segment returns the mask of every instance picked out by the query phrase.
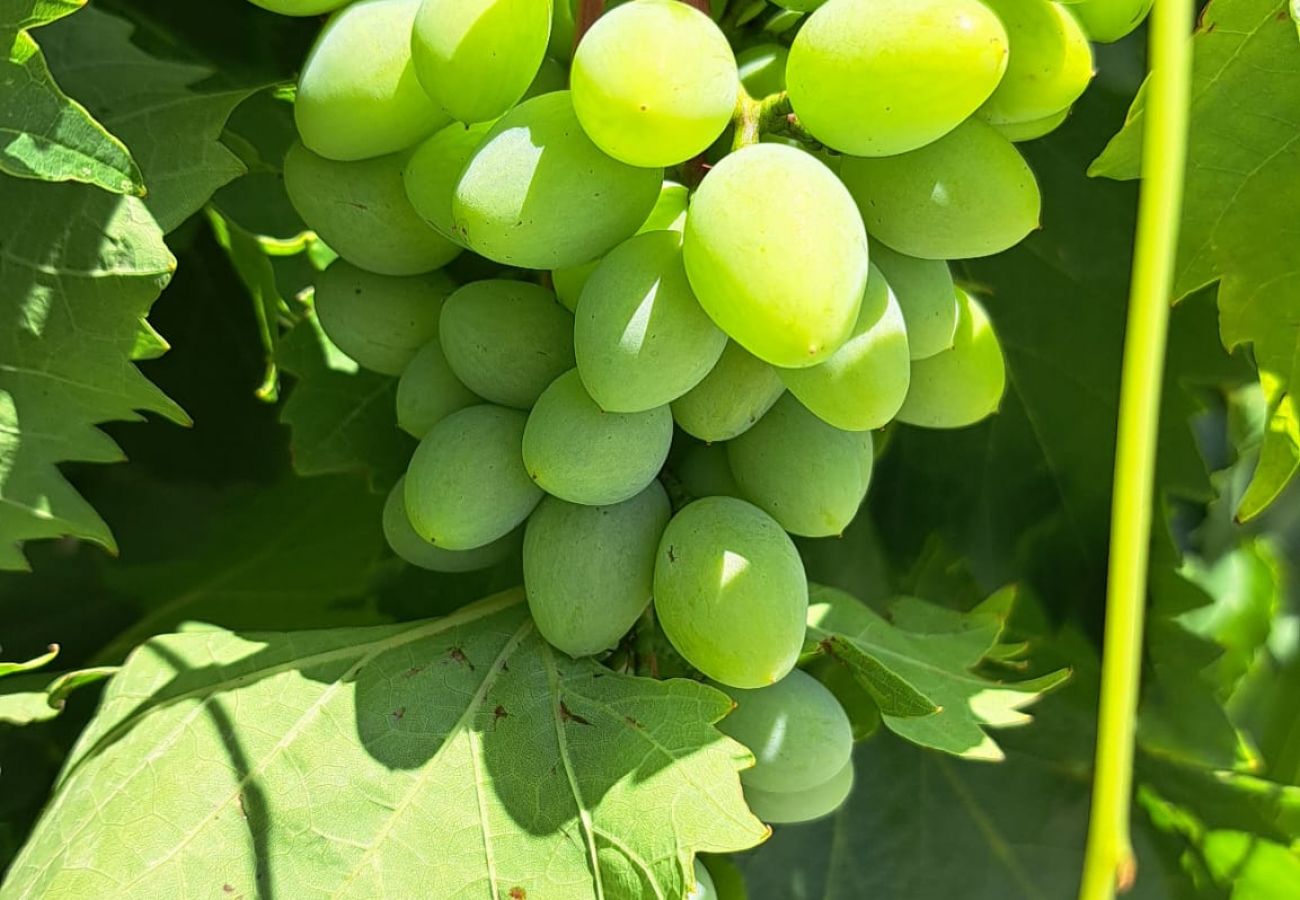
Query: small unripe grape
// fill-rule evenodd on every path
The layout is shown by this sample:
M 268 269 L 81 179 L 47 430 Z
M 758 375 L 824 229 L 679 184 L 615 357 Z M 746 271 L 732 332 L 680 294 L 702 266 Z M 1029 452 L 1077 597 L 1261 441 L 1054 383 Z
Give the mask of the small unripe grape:
M 346 4 L 350 0 L 249 0 L 255 5 L 262 8 L 282 15 L 299 17 L 318 15 L 332 11 Z
M 461 409 L 482 403 L 483 399 L 468 389 L 456 376 L 447 362 L 439 341 L 435 338 L 427 343 L 406 366 L 399 379 L 396 396 L 396 414 L 399 427 L 417 439 L 421 438 L 436 424 L 448 415 Z
M 997 337 L 982 305 L 963 291 L 959 291 L 959 322 L 953 347 L 930 358 L 913 362 L 912 380 L 907 397 L 897 419 L 908 424 L 935 428 L 958 428 L 973 424 L 997 411 L 1004 392 L 1006 381 L 1005 363 Z
M 1063 124 L 1070 115 L 1071 107 L 1067 107 L 1053 114 L 1037 119 L 1014 123 L 1001 123 L 994 126 L 1001 134 L 1009 140 L 1016 143 L 1031 141 L 1047 135 Z
M 739 52 L 736 57 L 739 75 L 743 86 L 752 97 L 763 98 L 786 89 L 785 73 L 789 52 L 784 46 L 775 43 L 754 45 Z
M 835 812 L 849 798 L 854 782 L 854 769 L 851 759 L 841 770 L 826 781 L 811 788 L 799 791 L 783 792 L 745 789 L 745 798 L 753 813 L 759 818 L 771 824 L 790 824 L 813 821 Z
M 1129 34 L 1143 22 L 1151 9 L 1153 0 L 1080 0 L 1071 4 L 1070 10 L 1077 18 L 1091 40 L 1101 43 L 1109 43 L 1117 41 Z
M 416 532 L 410 522 L 405 506 L 405 476 L 403 476 L 389 493 L 383 512 L 382 523 L 386 540 L 395 554 L 409 564 L 432 571 L 448 573 L 468 572 L 492 567 L 518 553 L 523 536 L 519 529 L 485 546 L 468 550 L 447 550 L 428 542 Z
M 1031 122 L 1052 116 L 1069 107 L 1085 90 L 1093 75 L 1093 60 L 1091 46 L 1079 23 L 1065 5 L 1048 0 L 983 0 L 998 16 L 1008 33 L 1010 52 L 1006 70 L 997 87 L 977 112 L 980 117 L 992 124 Z
M 417 215 L 444 237 L 460 245 L 462 241 L 456 230 L 452 209 L 454 193 L 462 171 L 491 128 L 491 123 L 481 123 L 470 126 L 453 123 L 442 129 L 422 143 L 406 161 L 402 174 L 406 194 Z
M 906 327 L 909 353 L 912 359 L 926 358 L 952 346 L 957 323 L 957 302 L 952 274 L 946 261 L 920 259 L 899 253 L 878 240 L 871 247 L 872 264 L 880 270 L 898 302 Z
M 673 418 L 684 431 L 703 441 L 725 441 L 736 437 L 752 427 L 777 401 L 786 389 L 776 369 L 754 356 L 734 342 L 729 342 L 712 370 L 698 385 L 671 404 Z

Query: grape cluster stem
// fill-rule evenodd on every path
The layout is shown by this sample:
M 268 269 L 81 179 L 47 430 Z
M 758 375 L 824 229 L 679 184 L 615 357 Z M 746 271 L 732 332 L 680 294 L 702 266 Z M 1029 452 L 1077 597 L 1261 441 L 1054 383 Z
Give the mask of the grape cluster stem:
M 1186 155 L 1191 73 L 1190 29 L 1194 10 L 1190 0 L 1156 0 L 1151 19 L 1150 46 L 1151 73 L 1147 98 L 1136 245 L 1122 373 L 1116 465 L 1113 493 L 1101 694 L 1092 804 L 1080 900 L 1110 900 L 1133 885 L 1137 872 L 1130 831 L 1135 730 L 1137 719 L 1162 378 L 1180 219 Z

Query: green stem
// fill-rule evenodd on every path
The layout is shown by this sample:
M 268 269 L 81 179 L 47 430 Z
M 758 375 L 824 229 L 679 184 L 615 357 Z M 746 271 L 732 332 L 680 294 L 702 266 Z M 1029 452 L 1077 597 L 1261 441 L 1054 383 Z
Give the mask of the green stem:
M 792 112 L 787 93 L 782 92 L 760 99 L 753 98 L 741 87 L 735 112 L 733 116 L 734 132 L 732 147 L 733 152 L 749 145 L 758 143 L 763 133 L 777 130 L 784 124 Z
M 1192 0 L 1156 0 L 1151 19 L 1150 46 L 1151 74 L 1146 103 L 1141 190 L 1127 332 L 1124 351 L 1112 515 L 1100 709 L 1091 813 L 1080 900 L 1109 900 L 1132 885 L 1137 873 L 1130 833 L 1133 757 L 1138 702 L 1161 389 L 1184 178 L 1191 65 Z

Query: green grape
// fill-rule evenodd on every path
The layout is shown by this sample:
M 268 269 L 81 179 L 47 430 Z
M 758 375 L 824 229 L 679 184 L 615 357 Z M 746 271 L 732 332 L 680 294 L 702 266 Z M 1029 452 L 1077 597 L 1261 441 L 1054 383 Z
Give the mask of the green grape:
M 1071 4 L 1071 11 L 1076 17 L 1091 40 L 1101 43 L 1109 43 L 1117 41 L 1129 34 L 1145 20 L 1152 6 L 1152 0 L 1080 0 Z
M 870 432 L 848 432 L 824 422 L 786 393 L 755 426 L 727 444 L 729 463 L 743 496 L 773 517 L 787 532 L 806 537 L 838 536 L 852 522 L 865 496 L 872 472 L 873 444 Z
M 879 707 L 868 692 L 856 680 L 848 666 L 829 656 L 821 655 L 808 665 L 807 671 L 819 681 L 832 693 L 847 716 L 851 725 L 853 741 L 858 743 L 877 731 L 882 722 Z
M 350 0 L 250 0 L 254 5 L 279 14 L 289 16 L 312 16 L 330 12 L 346 4 Z
M 575 11 L 576 0 L 553 0 L 553 14 L 551 31 L 547 51 L 548 56 L 564 62 L 571 61 L 576 32 Z
M 721 443 L 708 444 L 698 444 L 688 449 L 673 470 L 686 494 L 693 500 L 709 496 L 722 496 L 743 497 L 731 469 L 726 446 Z
M 494 279 L 474 282 L 458 289 L 444 304 L 440 324 L 441 344 L 452 371 L 471 390 L 493 403 L 524 409 L 531 408 L 543 391 L 560 375 L 574 367 L 573 316 L 559 304 L 549 290 L 527 282 Z
M 486 404 L 469 407 L 449 415 L 427 432 L 416 450 L 407 472 L 404 498 L 412 527 L 423 539 L 446 550 L 468 550 L 484 546 L 507 535 L 528 518 L 544 494 L 528 476 L 521 459 L 521 444 L 527 416 L 519 411 Z
M 911 359 L 926 358 L 952 346 L 957 323 L 957 304 L 952 276 L 947 263 L 941 260 L 927 260 L 903 255 L 878 241 L 871 246 L 872 262 L 884 276 L 898 302 L 905 324 Z
M 670 522 L 659 545 L 654 580 L 654 600 L 659 622 L 673 646 L 693 666 L 713 680 L 732 687 L 757 688 L 776 683 L 788 675 L 794 667 L 803 644 L 807 606 L 807 584 L 802 562 L 790 537 L 773 518 L 747 502 L 729 497 L 707 497 L 686 505 Z
M 516 529 L 509 534 L 482 547 L 466 550 L 449 550 L 438 547 L 422 538 L 411 525 L 405 506 L 405 476 L 402 476 L 389 494 L 382 514 L 382 526 L 388 544 L 396 555 L 411 565 L 432 571 L 447 573 L 459 573 L 489 568 L 502 562 L 518 552 L 521 544 L 521 529 Z
M 830 0 L 809 16 L 793 42 L 786 71 L 790 101 L 802 125 L 822 142 L 839 151 L 859 156 L 890 156 L 923 147 L 952 130 L 977 109 L 995 89 L 1007 66 L 1009 39 L 997 16 L 978 0 Z
M 603 411 L 585 390 L 576 368 L 558 377 L 543 393 L 530 413 L 523 443 L 523 455 L 528 474 L 549 494 L 574 503 L 596 506 L 616 504 L 635 496 L 654 480 L 667 458 L 673 431 L 671 415 L 667 406 L 636 413 L 612 413 Z
M 716 725 L 719 730 L 750 749 L 755 758 L 755 767 L 741 771 L 740 780 L 745 789 L 785 792 L 806 790 L 824 782 L 839 772 L 850 759 L 853 742 L 851 725 L 845 712 L 831 692 L 813 677 L 797 668 L 775 684 L 750 690 L 728 688 L 727 692 L 736 703 L 736 708 Z
M 761 359 L 780 367 L 812 366 L 829 356 L 850 335 L 866 283 L 868 258 L 866 234 L 852 197 L 829 169 L 807 153 L 784 145 L 759 143 L 726 156 L 705 177 L 691 201 L 684 237 L 684 258 L 690 282 L 703 308 L 726 333 Z
M 958 259 L 991 255 L 1012 247 L 1038 226 L 1042 199 L 1034 175 L 1015 147 L 991 126 L 977 118 L 968 120 L 943 138 L 923 148 L 899 156 L 877 159 L 845 158 L 839 175 L 857 201 L 871 235 L 899 252 L 926 259 Z
M 802 791 L 780 792 L 746 789 L 745 798 L 753 813 L 763 821 L 773 824 L 791 824 L 812 821 L 833 813 L 846 801 L 852 790 L 854 779 L 853 762 L 849 761 L 839 772 L 823 783 Z
M 447 362 L 439 341 L 435 339 L 430 341 L 419 351 L 402 372 L 396 392 L 396 414 L 399 427 L 417 439 L 422 437 L 436 424 L 451 413 L 484 402 L 458 379 Z
M 997 411 L 1005 389 L 1006 375 L 1004 358 L 996 335 L 982 305 L 967 293 L 958 290 L 959 320 L 954 347 L 927 359 L 914 361 L 911 385 L 906 400 L 897 417 L 899 421 L 914 425 L 936 428 L 960 428 L 977 422 Z
M 660 538 L 672 513 L 668 497 L 659 481 L 653 481 L 644 491 L 621 503 L 607 506 L 582 506 L 552 497 L 544 498 L 527 523 L 523 552 L 524 580 L 530 611 L 541 635 L 552 645 L 573 657 L 593 655 L 614 648 L 650 604 L 656 552 Z
M 738 72 L 741 82 L 747 93 L 753 97 L 761 98 L 779 93 L 786 88 L 785 73 L 789 52 L 783 45 L 772 43 L 753 45 L 738 53 L 736 57 Z
M 739 82 L 735 59 L 725 36 L 707 15 L 678 0 L 631 0 L 600 17 L 580 42 L 574 54 L 571 76 L 574 108 L 584 129 L 594 142 L 609 155 L 630 165 L 658 167 L 677 164 L 704 151 L 719 137 L 730 122 L 737 101 Z
M 830 358 L 817 366 L 801 369 L 783 369 L 778 372 L 785 386 L 806 407 L 827 423 L 848 431 L 865 431 L 882 427 L 893 418 L 906 396 L 910 377 L 909 335 L 899 303 L 881 271 L 873 265 L 857 322 L 852 335 Z
M 693 867 L 695 883 L 690 892 L 686 894 L 685 900 L 718 900 L 718 895 L 713 880 L 708 871 L 697 857 Z
M 459 254 L 461 248 L 425 225 L 409 202 L 401 180 L 405 156 L 398 154 L 366 160 L 343 162 L 323 158 L 296 142 L 284 158 L 284 183 L 291 202 L 306 224 L 339 255 L 360 268 L 384 275 L 414 275 L 440 268 Z
M 447 115 L 432 102 L 419 85 L 411 60 L 409 36 L 420 0 L 356 0 L 334 16 L 322 30 L 303 67 L 299 80 L 295 106 L 295 121 L 304 144 L 317 154 L 332 159 L 347 161 L 386 155 L 412 146 L 450 121 Z
M 419 217 L 440 234 L 459 245 L 463 240 L 456 230 L 452 209 L 453 198 L 460 175 L 466 164 L 481 144 L 491 128 L 491 123 L 482 123 L 470 126 L 453 123 L 440 130 L 420 145 L 409 158 L 403 170 L 403 180 L 408 199 Z
M 521 99 L 525 100 L 544 94 L 567 89 L 568 81 L 568 71 L 563 64 L 552 58 L 548 57 L 543 60 L 540 68 Z
M 568 91 L 557 91 L 526 100 L 497 122 L 464 168 L 453 197 L 453 214 L 460 239 L 476 252 L 498 263 L 538 269 L 571 266 L 595 259 L 631 235 L 654 207 L 663 181 L 662 170 L 628 166 L 605 155 L 589 139 L 578 124 Z
M 689 434 L 704 441 L 725 441 L 737 437 L 755 424 L 772 406 L 786 390 L 776 369 L 755 357 L 735 342 L 728 342 L 718 362 L 699 384 L 671 404 L 673 418 L 680 427 Z
M 676 182 L 664 181 L 655 205 L 636 233 L 640 235 L 651 231 L 670 230 L 679 232 L 684 229 L 689 195 L 688 189 Z M 597 259 L 575 266 L 556 269 L 551 273 L 556 294 L 562 304 L 571 311 L 575 310 L 583 287 L 601 260 Z
M 1024 142 L 1040 138 L 1060 127 L 1067 119 L 1071 111 L 1071 107 L 1067 107 L 1058 112 L 1041 118 L 1023 122 L 998 124 L 994 126 L 1004 137 L 1013 142 Z
M 411 51 L 417 76 L 426 93 L 453 118 L 468 123 L 491 121 L 504 114 L 521 99 L 540 68 L 550 37 L 552 12 L 550 0 L 422 0 L 411 33 Z
M 337 260 L 317 278 L 314 304 L 316 315 L 325 334 L 342 352 L 365 368 L 387 375 L 400 375 L 421 348 L 438 335 L 438 322 L 444 301 L 456 287 L 441 271 L 417 277 L 399 277 L 374 274 L 358 268 L 343 260 Z
M 609 253 L 588 279 L 577 308 L 573 339 L 579 372 L 591 397 L 607 412 L 638 412 L 662 406 L 686 393 L 711 372 L 728 341 L 700 307 L 690 287 L 681 258 L 681 235 L 673 231 L 654 231 L 631 238 Z
M 601 258 L 575 266 L 559 268 L 552 271 L 552 281 L 557 298 L 561 304 L 571 311 L 575 311 L 582 292 L 587 282 L 600 264 Z
M 1054 115 L 1072 104 L 1085 90 L 1094 72 L 1091 46 L 1079 23 L 1066 7 L 1051 0 L 982 0 L 1002 21 L 1009 37 L 1010 53 L 1005 73 L 995 89 L 978 111 L 978 116 L 992 124 L 1029 122 Z

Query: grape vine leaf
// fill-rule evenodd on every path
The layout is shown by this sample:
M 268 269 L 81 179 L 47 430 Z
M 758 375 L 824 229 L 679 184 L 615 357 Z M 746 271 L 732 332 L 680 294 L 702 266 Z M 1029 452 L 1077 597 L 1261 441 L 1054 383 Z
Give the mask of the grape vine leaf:
M 0 171 L 12 176 L 49 181 L 74 181 L 93 185 L 113 193 L 141 196 L 145 193 L 142 174 L 125 145 L 97 122 L 85 108 L 62 91 L 50 71 L 43 51 L 27 30 L 53 22 L 84 7 L 86 0 L 0 0 L 0 42 L 7 51 L 0 59 Z
M 22 542 L 70 535 L 116 549 L 108 525 L 56 470 L 60 461 L 117 462 L 122 450 L 94 426 L 111 420 L 136 420 L 147 411 L 187 425 L 186 413 L 140 374 L 132 362 L 161 356 L 168 346 L 144 319 L 176 266 L 163 240 L 163 227 L 173 227 L 204 203 L 215 188 L 239 173 L 239 163 L 216 141 L 239 92 L 202 96 L 187 87 L 207 70 L 153 59 L 130 45 L 130 24 L 91 9 L 44 29 L 42 35 L 53 69 L 65 85 L 74 86 L 134 148 L 151 192 L 147 202 L 71 183 L 53 184 L 0 175 L 0 248 L 0 524 L 0 569 L 26 569 Z
M 23 673 L 29 673 L 41 668 L 53 661 L 58 656 L 59 648 L 55 645 L 51 645 L 47 652 L 38 657 L 20 663 L 6 663 L 0 662 L 0 677 Z
M 1238 517 L 1249 521 L 1271 504 L 1300 469 L 1300 247 L 1300 227 L 1294 211 L 1300 207 L 1300 47 L 1285 0 L 1213 0 L 1205 9 L 1193 40 L 1194 66 L 1184 217 L 1174 289 L 1179 298 L 1217 280 L 1219 287 L 1220 332 L 1227 348 L 1251 344 L 1269 405 L 1270 419 L 1255 477 L 1237 509 Z M 1089 170 L 1091 174 L 1129 180 L 1139 176 L 1144 106 L 1140 93 L 1124 125 Z
M 194 538 L 184 557 L 133 565 L 120 563 L 105 571 L 105 587 L 135 602 L 142 615 L 97 655 L 100 660 L 118 662 L 146 638 L 175 629 L 186 622 L 249 630 L 292 629 L 307 621 L 319 628 L 387 622 L 375 609 L 369 587 L 376 567 L 387 552 L 380 526 L 383 498 L 370 492 L 360 478 L 343 476 L 308 479 L 290 477 L 277 484 L 241 491 L 228 498 L 207 524 L 203 536 Z
M 845 663 L 880 706 L 884 725 L 904 739 L 968 759 L 991 761 L 1003 760 L 1003 752 L 985 729 L 1025 725 L 1031 718 L 1021 711 L 1070 677 L 1067 668 L 1017 682 L 998 682 L 974 671 L 988 657 L 998 654 L 1000 639 L 1012 607 L 1014 591 L 998 592 L 970 613 L 960 614 L 911 598 L 899 598 L 891 608 L 892 622 L 840 590 L 814 585 L 810 596 L 809 641 Z
M 754 846 L 770 833 L 745 807 L 737 773 L 752 757 L 711 726 L 731 708 L 726 696 L 692 680 L 655 681 L 614 673 L 589 660 L 572 660 L 548 648 L 528 617 L 521 590 L 469 605 L 444 619 L 373 628 L 242 635 L 222 631 L 162 636 L 140 647 L 109 685 L 101 709 L 72 752 L 53 800 L 0 887 L 0 897 L 75 895 L 179 896 L 185 894 L 365 897 L 526 897 L 530 900 L 682 896 L 696 852 L 728 852 Z
M 295 471 L 302 475 L 358 471 L 385 485 L 394 483 L 405 468 L 414 449 L 414 441 L 396 426 L 396 379 L 362 369 L 330 343 L 312 314 L 295 325 L 279 342 L 278 364 L 297 379 L 283 408 L 281 420 L 292 429 L 291 447 Z
M 151 57 L 130 42 L 133 26 L 125 20 L 91 9 L 48 28 L 43 35 L 52 70 L 63 85 L 129 145 L 144 174 L 148 208 L 164 231 L 169 232 L 207 203 L 216 190 L 244 173 L 244 163 L 219 140 L 233 109 L 258 88 L 197 91 L 193 86 L 213 73 L 205 67 Z
M 57 716 L 63 709 L 69 695 L 78 689 L 104 680 L 116 673 L 117 667 L 108 666 L 75 670 L 56 675 L 28 672 L 0 684 L 0 724 L 23 725 L 49 720 Z

